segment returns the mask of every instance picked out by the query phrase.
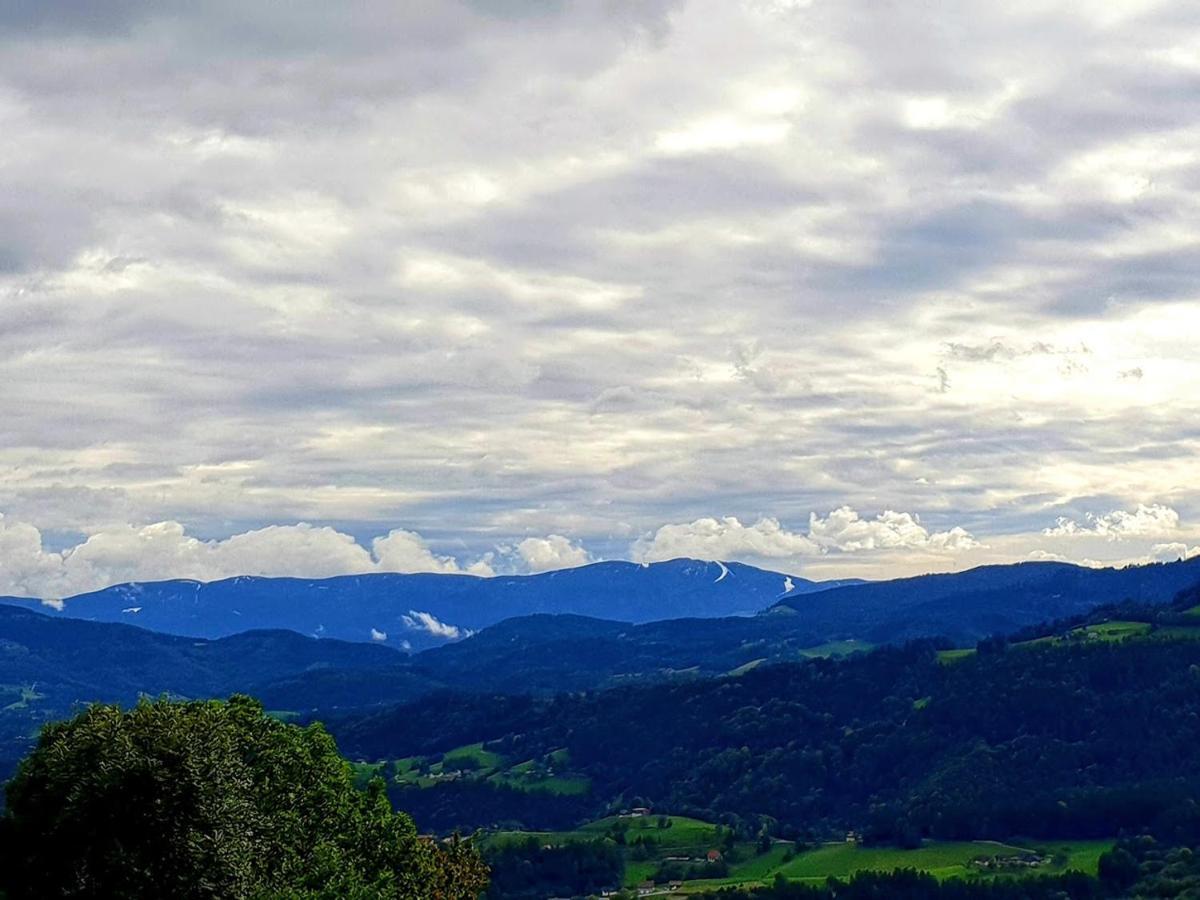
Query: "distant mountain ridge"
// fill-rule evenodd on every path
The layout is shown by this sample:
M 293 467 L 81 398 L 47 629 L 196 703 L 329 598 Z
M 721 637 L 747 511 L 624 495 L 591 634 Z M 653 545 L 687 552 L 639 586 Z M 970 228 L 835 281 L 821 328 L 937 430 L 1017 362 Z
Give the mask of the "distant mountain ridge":
M 947 638 L 952 645 L 968 648 L 984 637 L 1017 632 L 1030 626 L 1080 615 L 1100 606 L 1127 601 L 1165 606 L 1181 593 L 1200 585 L 1200 559 L 1194 561 L 1115 569 L 1094 569 L 1057 563 L 1025 563 L 828 590 L 803 598 L 789 598 L 758 617 L 690 618 L 636 624 L 572 615 L 534 615 L 507 619 L 464 640 L 423 651 L 389 672 L 409 697 L 414 676 L 464 692 L 539 693 L 592 690 L 636 682 L 714 677 L 761 665 L 843 653 L 922 638 Z M 286 708 L 349 707 L 365 699 L 353 681 L 338 681 L 331 672 L 298 674 L 285 685 L 272 686 L 270 696 Z
M 289 630 L 251 630 L 216 639 L 165 634 L 121 622 L 89 621 L 73 617 L 89 608 L 68 600 L 63 611 L 29 600 L 0 603 L 0 763 L 22 753 L 39 723 L 68 714 L 76 704 L 96 700 L 130 702 L 142 693 L 204 697 L 246 691 L 262 698 L 269 708 L 303 713 L 386 707 L 446 689 L 467 693 L 550 694 L 641 682 L 688 680 L 749 671 L 760 665 L 842 653 L 924 637 L 945 637 L 958 646 L 1128 600 L 1161 605 L 1200 585 L 1200 558 L 1186 562 L 1101 570 L 1052 563 L 1032 563 L 829 589 L 803 597 L 789 596 L 760 615 L 717 618 L 682 618 L 636 624 L 574 614 L 537 613 L 507 618 L 464 640 L 446 642 L 413 656 L 373 641 L 320 640 Z M 226 611 L 228 607 L 208 602 L 200 584 L 171 582 L 140 586 L 143 601 L 153 588 L 162 588 L 156 604 L 142 603 L 142 612 L 124 615 L 146 625 L 144 612 L 161 608 L 201 614 Z M 765 592 L 782 586 L 782 577 L 749 567 L 678 563 L 641 570 L 658 576 L 686 570 L 692 584 L 720 577 L 717 587 L 744 577 Z M 127 604 L 131 595 L 109 592 L 97 612 Z M 232 590 L 270 579 L 243 579 L 221 584 Z M 409 607 L 405 597 L 382 598 L 399 610 Z M 182 584 L 191 592 L 183 600 L 170 590 Z M 263 615 L 276 613 L 278 605 L 268 605 Z M 229 615 L 237 626 L 248 618 Z M 584 599 L 603 604 L 605 596 Z
M 877 643 L 895 643 L 914 638 L 941 635 L 965 645 L 994 634 L 1009 633 L 1039 622 L 1076 616 L 1102 604 L 1129 600 L 1153 604 L 1169 602 L 1177 593 L 1200 582 L 1200 556 L 1184 561 L 1099 569 L 1062 562 L 1036 561 L 979 567 L 955 573 L 945 573 L 835 587 L 820 595 L 783 597 L 766 614 L 796 614 L 809 628 L 832 637 L 853 637 Z
M 398 648 L 418 650 L 446 643 L 509 618 L 539 614 L 569 614 L 639 623 L 685 617 L 709 618 L 753 615 L 784 597 L 845 585 L 847 581 L 816 582 L 740 564 L 682 559 L 650 564 L 612 561 L 534 575 L 491 577 L 424 573 L 348 575 L 324 579 L 273 578 L 244 576 L 208 583 L 186 580 L 124 584 L 69 598 L 52 607 L 24 598 L 0 598 L 0 603 L 31 605 L 48 614 L 105 622 L 123 622 L 170 634 L 215 638 L 260 628 L 283 628 L 307 635 L 386 644 Z

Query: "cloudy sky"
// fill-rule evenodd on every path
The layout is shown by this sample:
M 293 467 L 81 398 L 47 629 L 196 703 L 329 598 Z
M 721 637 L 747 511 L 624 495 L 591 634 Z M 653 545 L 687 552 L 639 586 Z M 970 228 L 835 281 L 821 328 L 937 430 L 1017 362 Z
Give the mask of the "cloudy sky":
M 0 4 L 0 593 L 60 595 L 130 578 L 398 570 L 538 571 L 603 558 L 650 560 L 682 555 L 744 560 L 813 577 L 894 575 L 1029 558 L 1107 561 L 1178 557 L 1200 546 L 1200 8 L 1138 0 L 922 3 L 855 0 L 482 0 L 379 3 L 93 0 Z

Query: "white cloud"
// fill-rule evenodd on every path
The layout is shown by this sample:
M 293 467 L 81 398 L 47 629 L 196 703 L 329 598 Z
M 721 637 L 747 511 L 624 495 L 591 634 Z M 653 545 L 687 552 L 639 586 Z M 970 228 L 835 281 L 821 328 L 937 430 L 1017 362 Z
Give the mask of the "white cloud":
M 806 536 L 788 531 L 775 518 L 763 518 L 751 525 L 743 525 L 737 517 L 712 518 L 708 517 L 685 523 L 663 525 L 652 534 L 638 539 L 631 549 L 633 560 L 648 562 L 684 557 L 706 560 L 732 560 L 746 557 L 768 559 L 805 557 L 820 552 L 820 548 Z
M 712 560 L 748 559 L 759 560 L 787 559 L 797 562 L 818 557 L 831 551 L 850 554 L 877 551 L 907 551 L 919 554 L 956 554 L 977 549 L 982 545 L 966 530 L 957 526 L 946 531 L 930 533 L 913 514 L 885 511 L 873 519 L 863 519 L 851 507 L 839 507 L 823 518 L 811 513 L 808 534 L 786 530 L 775 518 L 763 518 L 751 525 L 744 525 L 737 517 L 703 518 L 687 523 L 665 525 L 636 541 L 630 550 L 632 558 L 643 562 L 685 557 Z
M 457 560 L 449 556 L 438 556 L 431 551 L 423 538 L 415 532 L 396 529 L 383 536 L 372 541 L 372 550 L 380 569 L 387 571 L 402 572 L 435 572 L 456 574 L 462 571 Z
M 526 538 L 517 544 L 516 551 L 528 571 L 533 573 L 581 566 L 591 561 L 588 552 L 580 545 L 561 535 L 552 534 L 544 538 Z
M 373 627 L 370 630 L 370 637 L 372 641 L 379 642 L 387 641 L 388 634 Z
M 1198 294 L 1200 127 L 1192 111 L 1199 29 L 1165 3 L 875 5 L 865 0 L 671 0 L 667 2 L 308 4 L 302 16 L 265 3 L 158 4 L 130 0 L 97 18 L 79 4 L 0 4 L 0 132 L 15 135 L 0 167 L 0 423 L 0 509 L 47 532 L 49 545 L 106 532 L 70 565 L 14 524 L 4 535 L 2 583 L 60 590 L 130 573 L 229 571 L 265 552 L 314 571 L 506 569 L 520 558 L 488 551 L 550 533 L 610 557 L 634 536 L 718 510 L 736 510 L 751 533 L 767 512 L 797 527 L 778 535 L 662 536 L 712 556 L 741 548 L 873 576 L 1037 550 L 1048 504 L 1103 510 L 1165 496 L 1186 520 L 1200 515 Z M 305 520 L 373 536 L 384 521 L 427 536 L 455 531 L 454 560 L 402 534 L 373 552 L 320 533 L 261 535 L 218 552 L 207 539 Z M 970 523 L 974 536 L 870 519 L 822 545 L 804 529 L 809 511 L 886 506 Z M 1078 526 L 1122 553 L 1149 552 L 1127 522 L 1079 520 Z M 153 522 L 188 522 L 188 534 L 140 534 Z M 1084 538 L 1051 549 L 1082 555 Z
M 150 581 L 183 578 L 210 581 L 240 575 L 279 576 L 317 578 L 384 571 L 492 574 L 488 559 L 479 559 L 465 569 L 452 557 L 435 555 L 419 534 L 397 529 L 372 542 L 373 556 L 349 535 L 330 528 L 302 524 L 269 527 L 235 534 L 223 540 L 202 540 L 188 534 L 182 523 L 167 521 L 144 526 L 112 525 L 95 531 L 78 544 L 57 552 L 45 548 L 39 529 L 0 515 L 0 593 L 59 598 L 128 581 Z
M 1155 561 L 1162 562 L 1170 562 L 1183 559 L 1190 559 L 1200 555 L 1200 546 L 1190 546 L 1186 543 L 1180 542 L 1154 544 L 1151 549 L 1150 558 Z
M 0 513 L 0 593 L 26 595 L 41 595 L 47 593 L 55 593 L 62 568 L 62 556 L 44 551 L 40 531 L 31 525 L 15 522 Z M 30 588 L 37 585 L 36 591 Z
M 442 622 L 429 612 L 410 610 L 409 614 L 401 617 L 405 625 L 412 630 L 423 631 L 434 636 L 454 640 L 464 636 L 469 636 L 472 632 L 467 629 L 461 629 L 456 626 Z
M 1160 537 L 1174 533 L 1180 529 L 1180 516 L 1174 509 L 1160 504 L 1139 504 L 1133 511 L 1116 510 L 1106 514 L 1088 514 L 1083 523 L 1066 517 L 1059 518 L 1054 526 L 1043 531 L 1044 535 L 1059 537 L 1064 536 L 1097 535 L 1113 541 L 1135 538 Z
M 848 507 L 839 507 L 823 518 L 814 513 L 810 515 L 809 536 L 821 547 L 846 552 L 900 549 L 952 553 L 973 549 L 980 545 L 968 531 L 956 526 L 948 531 L 930 533 L 913 514 L 886 510 L 873 519 L 862 519 L 856 511 Z

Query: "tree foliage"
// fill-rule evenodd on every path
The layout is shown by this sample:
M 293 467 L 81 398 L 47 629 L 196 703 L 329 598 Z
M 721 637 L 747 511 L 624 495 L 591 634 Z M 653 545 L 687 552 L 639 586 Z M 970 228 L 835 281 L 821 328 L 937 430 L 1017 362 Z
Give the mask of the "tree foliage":
M 950 664 L 941 664 L 929 643 L 886 649 L 850 659 L 761 667 L 737 677 L 619 688 L 601 692 L 494 703 L 491 698 L 444 698 L 365 718 L 334 732 L 352 751 L 374 758 L 432 751 L 481 740 L 513 759 L 531 759 L 561 747 L 593 785 L 579 819 L 595 817 L 638 796 L 657 809 L 735 825 L 753 837 L 764 817 L 774 821 L 773 835 L 806 839 L 830 838 L 853 828 L 869 840 L 911 845 L 923 838 L 974 839 L 1108 837 L 1149 828 L 1157 833 L 1189 802 L 1200 801 L 1200 640 L 1151 637 L 1132 641 L 1077 640 L 992 648 Z M 452 795 L 443 787 L 426 790 L 420 802 L 439 809 L 436 828 L 485 826 L 515 815 L 484 784 Z M 526 828 L 564 827 L 556 811 L 530 801 L 519 818 Z
M 0 869 L 0 887 L 11 898 L 79 897 L 180 898 L 285 897 L 474 899 L 487 884 L 486 869 L 470 847 L 454 842 L 440 845 L 419 837 L 409 816 L 393 812 L 378 783 L 365 793 L 354 788 L 352 772 L 321 725 L 299 728 L 269 718 L 256 701 L 237 695 L 226 702 L 143 701 L 132 709 L 96 704 L 69 721 L 48 726 L 7 789 L 7 811 L 0 823 L 0 845 L 6 854 Z

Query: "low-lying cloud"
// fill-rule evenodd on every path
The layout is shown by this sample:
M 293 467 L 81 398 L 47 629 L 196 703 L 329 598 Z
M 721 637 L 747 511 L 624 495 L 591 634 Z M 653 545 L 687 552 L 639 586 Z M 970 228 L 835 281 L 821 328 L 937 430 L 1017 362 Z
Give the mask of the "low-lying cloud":
M 206 582 L 240 575 L 317 577 L 388 572 L 466 575 L 531 574 L 579 566 L 611 557 L 646 563 L 684 557 L 713 561 L 742 561 L 808 577 L 889 576 L 1029 559 L 1054 559 L 1100 565 L 1171 561 L 1200 553 L 1200 531 L 1170 506 L 1154 502 L 1129 509 L 1061 518 L 1052 526 L 980 540 L 963 525 L 931 529 L 918 514 L 887 510 L 868 516 L 845 504 L 825 514 L 809 513 L 806 529 L 790 529 L 774 516 L 746 523 L 736 516 L 708 517 L 663 525 L 626 543 L 596 542 L 554 534 L 501 543 L 468 554 L 440 552 L 417 531 L 396 528 L 364 543 L 332 527 L 302 523 L 249 530 L 221 539 L 199 539 L 174 520 L 139 526 L 125 524 L 102 527 L 62 550 L 49 549 L 37 527 L 0 514 L 0 594 L 37 597 L 52 605 L 62 598 L 123 582 L 190 578 Z M 446 637 L 457 628 L 414 609 L 405 619 L 407 627 Z
M 406 627 L 412 630 L 425 632 L 433 636 L 453 640 L 470 635 L 471 631 L 440 621 L 431 613 L 422 611 L 410 610 L 409 614 L 401 617 Z
M 852 508 L 843 506 L 822 517 L 815 513 L 810 514 L 808 533 L 789 531 L 775 518 L 763 518 L 747 526 L 735 517 L 698 519 L 692 522 L 666 525 L 635 543 L 632 554 L 636 560 L 652 561 L 681 557 L 691 557 L 709 560 L 750 559 L 767 560 L 812 557 L 831 552 L 846 553 L 904 550 L 942 554 L 953 554 L 978 548 L 981 544 L 962 527 L 931 533 L 914 514 L 885 510 L 873 518 L 864 519 Z
M 116 525 L 98 530 L 79 543 L 60 551 L 46 549 L 39 529 L 0 515 L 0 593 L 51 598 L 68 596 L 122 582 L 186 578 L 209 581 L 240 575 L 281 576 L 316 578 L 377 572 L 426 572 L 492 575 L 485 560 L 462 563 L 452 557 L 434 554 L 420 534 L 397 529 L 375 539 L 369 552 L 349 535 L 332 528 L 304 524 L 266 527 L 233 535 L 222 540 L 202 540 L 190 535 L 179 522 L 162 522 L 144 526 Z
M 1139 504 L 1134 510 L 1116 510 L 1103 514 L 1087 514 L 1083 523 L 1067 517 L 1060 517 L 1054 526 L 1045 530 L 1045 534 L 1052 536 L 1097 535 L 1113 541 L 1136 537 L 1163 537 L 1177 532 L 1180 527 L 1180 515 L 1175 509 L 1159 504 Z
M 763 518 L 747 526 L 736 517 L 712 518 L 707 516 L 688 523 L 666 524 L 634 543 L 633 558 L 638 561 L 651 562 L 683 557 L 711 560 L 730 560 L 744 558 L 775 559 L 802 558 L 820 552 L 820 547 L 807 536 L 789 531 L 775 518 Z
M 554 534 L 543 538 L 527 538 L 518 543 L 516 551 L 529 572 L 539 572 L 580 566 L 590 562 L 590 555 L 582 546 L 561 535 Z

